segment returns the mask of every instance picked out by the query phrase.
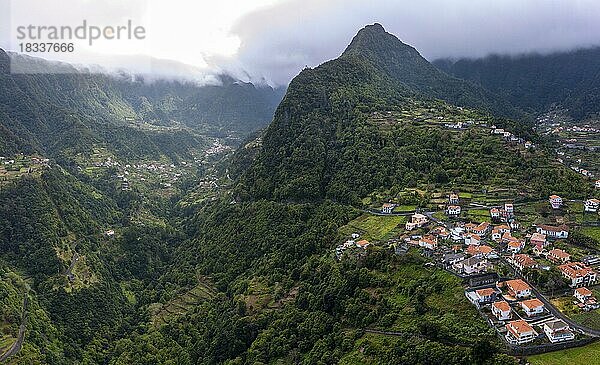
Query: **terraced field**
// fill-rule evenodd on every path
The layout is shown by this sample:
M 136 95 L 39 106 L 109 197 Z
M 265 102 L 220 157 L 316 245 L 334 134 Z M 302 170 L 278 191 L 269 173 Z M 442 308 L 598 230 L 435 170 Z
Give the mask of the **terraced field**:
M 155 306 L 150 309 L 152 313 L 152 321 L 153 325 L 160 325 L 166 323 L 173 318 L 185 314 L 192 308 L 214 297 L 217 293 L 217 291 L 205 282 L 200 282 L 196 287 L 164 304 Z

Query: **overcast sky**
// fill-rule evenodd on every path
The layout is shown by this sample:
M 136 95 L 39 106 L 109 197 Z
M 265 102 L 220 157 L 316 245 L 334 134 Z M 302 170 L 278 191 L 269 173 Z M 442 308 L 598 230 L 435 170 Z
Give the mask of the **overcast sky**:
M 340 54 L 357 31 L 365 25 L 378 22 L 403 41 L 415 47 L 429 60 L 444 57 L 478 57 L 493 53 L 520 54 L 526 52 L 546 52 L 600 45 L 600 0 L 420 0 L 416 1 L 366 0 L 168 0 L 0 0 L 0 47 L 17 51 L 16 27 L 26 25 L 79 25 L 83 19 L 102 26 L 123 24 L 129 19 L 146 28 L 148 37 L 143 41 L 99 41 L 91 47 L 77 43 L 77 52 L 69 56 L 52 54 L 43 56 L 81 63 L 99 63 L 108 67 L 122 66 L 146 72 L 182 74 L 197 73 L 200 79 L 211 73 L 226 70 L 240 77 L 267 81 L 272 84 L 285 84 L 305 66 L 315 66 Z M 194 67 L 179 68 L 175 63 L 159 63 L 155 59 L 174 60 Z

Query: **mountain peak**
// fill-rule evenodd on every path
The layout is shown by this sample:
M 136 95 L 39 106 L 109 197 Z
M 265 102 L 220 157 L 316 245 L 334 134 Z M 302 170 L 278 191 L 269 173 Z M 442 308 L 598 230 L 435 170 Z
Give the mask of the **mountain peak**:
M 390 52 L 401 53 L 406 57 L 415 58 L 421 55 L 412 47 L 402 42 L 395 36 L 387 32 L 382 25 L 378 23 L 374 23 L 363 28 L 356 34 L 342 55 L 349 55 L 361 56 L 370 58 L 375 57 L 386 57 Z

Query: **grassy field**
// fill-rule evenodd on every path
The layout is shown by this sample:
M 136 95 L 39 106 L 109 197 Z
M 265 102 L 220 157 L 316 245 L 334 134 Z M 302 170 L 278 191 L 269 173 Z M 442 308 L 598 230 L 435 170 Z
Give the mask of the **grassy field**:
M 490 221 L 491 219 L 489 211 L 486 209 L 472 209 L 467 211 L 467 218 L 477 222 Z
M 529 363 L 533 365 L 560 365 L 564 364 L 577 365 L 600 365 L 600 342 L 596 342 L 594 343 L 583 347 L 575 348 L 528 357 Z
M 585 227 L 581 229 L 581 233 L 595 240 L 600 242 L 600 227 Z
M 387 239 L 404 229 L 404 225 L 407 221 L 407 217 L 401 216 L 377 216 L 368 214 L 364 214 L 350 222 L 345 226 L 341 228 L 341 232 L 345 235 L 349 235 L 353 233 L 357 233 L 361 234 L 361 238 L 371 241 L 379 241 Z

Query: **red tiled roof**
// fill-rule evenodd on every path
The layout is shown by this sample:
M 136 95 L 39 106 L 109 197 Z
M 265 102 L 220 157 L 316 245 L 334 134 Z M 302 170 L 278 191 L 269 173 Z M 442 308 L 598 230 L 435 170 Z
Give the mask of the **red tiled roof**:
M 515 280 L 510 280 L 505 282 L 508 287 L 513 290 L 519 292 L 517 291 L 529 290 L 531 289 L 529 285 L 522 280 L 520 279 L 513 279 Z
M 526 307 L 531 310 L 539 307 L 544 306 L 543 302 L 540 300 L 536 298 L 537 299 L 532 299 L 526 300 L 522 302 L 521 303 L 522 306 Z
M 593 294 L 592 291 L 585 287 L 581 287 L 581 288 L 574 289 L 576 290 L 574 291 L 583 296 L 591 296 Z
M 507 330 L 511 332 L 515 337 L 519 338 L 522 334 L 533 331 L 533 329 L 528 323 L 523 320 L 515 320 L 517 321 L 512 321 L 507 324 L 506 326 Z
M 476 290 L 476 294 L 481 297 L 491 296 L 492 295 L 497 292 L 494 289 L 490 288 L 486 288 L 484 289 Z
M 503 312 L 510 311 L 510 305 L 505 301 L 497 301 L 499 302 L 494 302 L 492 305 L 498 309 Z

